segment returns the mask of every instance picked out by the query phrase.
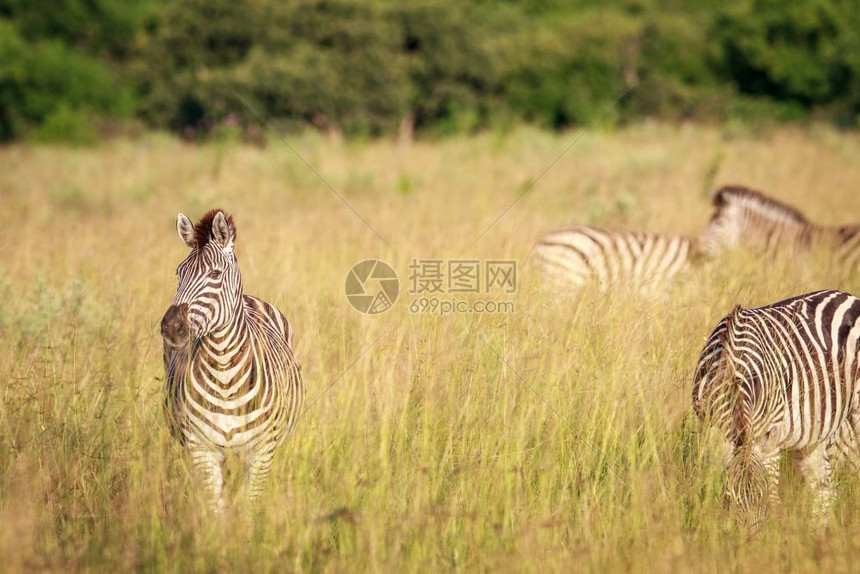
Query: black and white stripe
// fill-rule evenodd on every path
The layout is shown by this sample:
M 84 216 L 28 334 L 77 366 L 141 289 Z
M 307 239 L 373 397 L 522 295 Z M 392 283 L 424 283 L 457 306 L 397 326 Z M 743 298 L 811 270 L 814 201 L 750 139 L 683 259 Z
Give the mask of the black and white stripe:
M 234 252 L 235 230 L 232 219 L 214 209 L 195 226 L 181 213 L 177 220 L 178 233 L 191 252 L 178 268 L 179 284 L 173 303 L 162 321 L 168 389 L 167 406 L 173 429 L 183 444 L 190 450 L 194 467 L 199 471 L 217 509 L 223 508 L 224 502 L 222 467 L 226 456 L 231 453 L 242 455 L 248 466 L 246 492 L 250 501 L 256 499 L 270 469 L 275 448 L 284 440 L 299 415 L 304 396 L 304 389 L 299 365 L 292 352 L 292 333 L 288 322 L 282 313 L 264 301 L 244 294 L 240 272 Z
M 725 441 L 726 485 L 728 494 L 745 510 L 756 510 L 760 518 L 768 500 L 777 500 L 778 456 L 786 450 L 798 464 L 804 477 L 817 489 L 816 513 L 824 516 L 833 497 L 833 466 L 844 455 L 854 464 L 860 459 L 856 437 L 860 422 L 860 406 L 856 395 L 860 386 L 860 300 L 846 293 L 828 290 L 803 295 L 756 309 L 736 308 L 719 322 L 702 351 L 693 382 L 693 407 L 699 417 L 720 429 Z
M 690 237 L 660 235 L 603 229 L 589 226 L 576 226 L 553 232 L 541 239 L 533 249 L 529 257 L 530 262 L 538 266 L 547 277 L 562 285 L 582 286 L 592 283 L 605 290 L 623 287 L 645 292 L 664 288 L 675 276 L 689 267 L 691 262 L 699 255 L 696 241 Z
M 720 189 L 713 196 L 714 211 L 709 225 L 701 239 L 702 250 L 709 255 L 717 255 L 728 250 L 740 247 L 771 255 L 800 253 L 812 249 L 820 249 L 834 256 L 836 262 L 843 266 L 854 267 L 860 265 L 860 224 L 841 226 L 820 226 L 811 222 L 797 209 L 777 201 L 757 191 L 742 187 L 728 186 Z

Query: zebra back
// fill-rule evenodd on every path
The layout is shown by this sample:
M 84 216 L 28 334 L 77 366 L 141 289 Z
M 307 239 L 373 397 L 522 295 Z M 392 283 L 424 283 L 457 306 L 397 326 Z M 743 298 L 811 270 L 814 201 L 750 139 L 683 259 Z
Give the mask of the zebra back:
M 676 275 L 687 268 L 698 253 L 696 241 L 688 237 L 660 235 L 603 229 L 589 226 L 577 226 L 553 232 L 542 238 L 533 249 L 529 257 L 549 278 L 562 284 L 580 286 L 595 282 L 603 291 L 618 287 L 627 287 L 637 290 L 647 291 L 662 287 Z

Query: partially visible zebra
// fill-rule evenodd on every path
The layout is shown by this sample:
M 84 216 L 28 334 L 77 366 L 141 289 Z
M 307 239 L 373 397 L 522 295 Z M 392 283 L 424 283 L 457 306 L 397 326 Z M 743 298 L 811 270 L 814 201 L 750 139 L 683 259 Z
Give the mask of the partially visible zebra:
M 657 290 L 664 287 L 676 275 L 689 267 L 690 263 L 699 257 L 697 241 L 688 237 L 609 230 L 587 226 L 577 226 L 553 232 L 541 239 L 533 249 L 528 260 L 539 266 L 546 275 L 561 284 L 580 286 L 595 282 L 603 291 L 621 286 L 644 292 Z
M 224 509 L 224 484 L 222 472 L 225 456 L 231 453 L 244 455 L 247 467 L 246 494 L 250 503 L 256 499 L 269 472 L 275 447 L 286 438 L 298 416 L 304 397 L 304 388 L 299 365 L 292 352 L 292 331 L 284 315 L 268 303 L 243 293 L 243 286 L 234 249 L 236 230 L 232 218 L 219 210 L 211 210 L 195 225 L 183 214 L 178 215 L 177 230 L 182 241 L 192 251 L 178 267 L 178 290 L 162 321 L 167 385 L 167 409 L 173 432 L 190 451 L 194 468 L 203 480 L 216 510 Z
M 727 186 L 718 190 L 713 197 L 714 211 L 709 226 L 701 238 L 702 251 L 712 256 L 740 246 L 772 255 L 788 252 L 792 254 L 809 250 L 813 248 L 825 250 L 833 254 L 838 264 L 851 268 L 860 265 L 860 224 L 837 226 L 820 226 L 811 222 L 799 211 L 793 207 L 779 202 L 759 192 L 744 187 Z
M 826 515 L 834 495 L 833 470 L 838 460 L 847 458 L 853 466 L 860 460 L 857 438 L 860 427 L 860 405 L 857 394 L 860 387 L 860 300 L 846 293 L 828 290 L 799 296 L 757 309 L 742 309 L 739 305 L 718 323 L 701 353 L 693 383 L 692 404 L 700 420 L 708 421 L 721 431 L 724 439 L 727 495 L 760 521 L 766 511 L 768 501 L 777 501 L 778 458 L 786 450 L 799 465 L 803 476 L 817 491 L 815 513 L 820 519 Z

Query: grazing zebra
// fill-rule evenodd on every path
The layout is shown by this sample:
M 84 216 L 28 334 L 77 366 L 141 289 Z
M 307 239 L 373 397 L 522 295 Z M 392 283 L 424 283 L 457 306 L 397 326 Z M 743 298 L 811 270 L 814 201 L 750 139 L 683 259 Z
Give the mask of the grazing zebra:
M 172 430 L 191 453 L 193 466 L 201 477 L 217 511 L 224 509 L 223 461 L 228 453 L 244 455 L 247 467 L 246 496 L 251 504 L 256 499 L 269 472 L 275 447 L 285 439 L 298 416 L 304 397 L 304 388 L 299 365 L 292 352 L 292 331 L 282 312 L 260 299 L 245 295 L 234 249 L 236 230 L 232 218 L 219 210 L 211 210 L 195 225 L 183 214 L 178 215 L 177 232 L 191 252 L 178 268 L 178 290 L 162 321 L 167 385 L 167 409 Z
M 693 383 L 693 406 L 700 420 L 710 422 L 721 430 L 725 439 L 726 495 L 758 520 L 764 516 L 768 501 L 777 502 L 778 458 L 783 450 L 789 453 L 817 494 L 815 513 L 820 519 L 825 517 L 833 497 L 833 472 L 835 463 L 845 458 L 854 466 L 860 458 L 857 440 L 860 422 L 860 404 L 856 395 L 860 389 L 860 300 L 846 293 L 828 290 L 799 296 L 757 309 L 743 309 L 739 306 L 719 322 L 701 353 Z
M 860 224 L 841 226 L 820 226 L 812 223 L 798 210 L 768 197 L 761 193 L 744 187 L 726 186 L 715 192 L 713 199 L 714 212 L 708 228 L 701 238 L 702 250 L 709 255 L 717 255 L 727 250 L 740 246 L 773 255 L 786 250 L 792 253 L 807 251 L 813 248 L 826 250 L 834 255 L 836 262 L 845 267 L 852 268 L 860 264 Z
M 676 275 L 689 267 L 690 263 L 698 257 L 699 252 L 696 240 L 681 236 L 668 236 L 602 229 L 588 226 L 576 226 L 553 232 L 541 239 L 531 252 L 529 259 L 537 264 L 548 277 L 559 283 L 579 286 L 595 282 L 603 291 L 622 286 L 645 292 L 662 288 Z

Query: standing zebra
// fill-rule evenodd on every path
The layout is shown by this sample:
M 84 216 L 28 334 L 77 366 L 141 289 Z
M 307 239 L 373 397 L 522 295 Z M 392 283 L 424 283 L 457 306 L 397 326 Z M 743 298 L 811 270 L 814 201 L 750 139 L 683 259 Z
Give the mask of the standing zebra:
M 211 210 L 195 225 L 184 215 L 178 214 L 177 229 L 180 239 L 192 251 L 178 267 L 178 290 L 162 321 L 167 385 L 167 411 L 175 436 L 190 450 L 193 466 L 203 480 L 217 511 L 224 508 L 223 462 L 227 453 L 245 455 L 247 463 L 246 495 L 250 504 L 256 499 L 269 472 L 275 447 L 285 439 L 298 416 L 304 397 L 304 388 L 299 365 L 292 352 L 292 331 L 284 315 L 268 303 L 243 293 L 242 282 L 234 249 L 236 230 L 232 218 L 219 210 Z
M 860 458 L 856 434 L 860 429 L 860 406 L 857 395 L 860 385 L 860 300 L 846 293 L 827 290 L 799 296 L 757 309 L 736 308 L 719 322 L 702 351 L 693 382 L 693 407 L 701 421 L 708 420 L 722 431 L 724 437 L 727 493 L 744 511 L 754 510 L 758 519 L 764 515 L 767 500 L 777 501 L 778 456 L 786 450 L 799 465 L 803 476 L 817 491 L 815 514 L 823 519 L 833 498 L 833 468 L 838 459 L 846 457 L 854 465 Z
M 697 258 L 699 253 L 696 239 L 680 236 L 668 236 L 602 229 L 588 226 L 577 226 L 553 232 L 541 239 L 531 252 L 530 257 L 544 272 L 547 276 L 559 282 L 579 286 L 595 281 L 603 291 L 622 286 L 642 291 L 651 291 L 664 287 L 675 275 L 688 268 L 691 262 Z
M 708 228 L 701 238 L 703 251 L 711 256 L 739 246 L 773 255 L 786 250 L 790 253 L 807 251 L 813 248 L 828 250 L 840 265 L 850 268 L 860 265 L 860 224 L 841 226 L 820 226 L 812 223 L 798 210 L 755 191 L 744 187 L 726 186 L 715 192 L 713 199 L 714 212 Z

